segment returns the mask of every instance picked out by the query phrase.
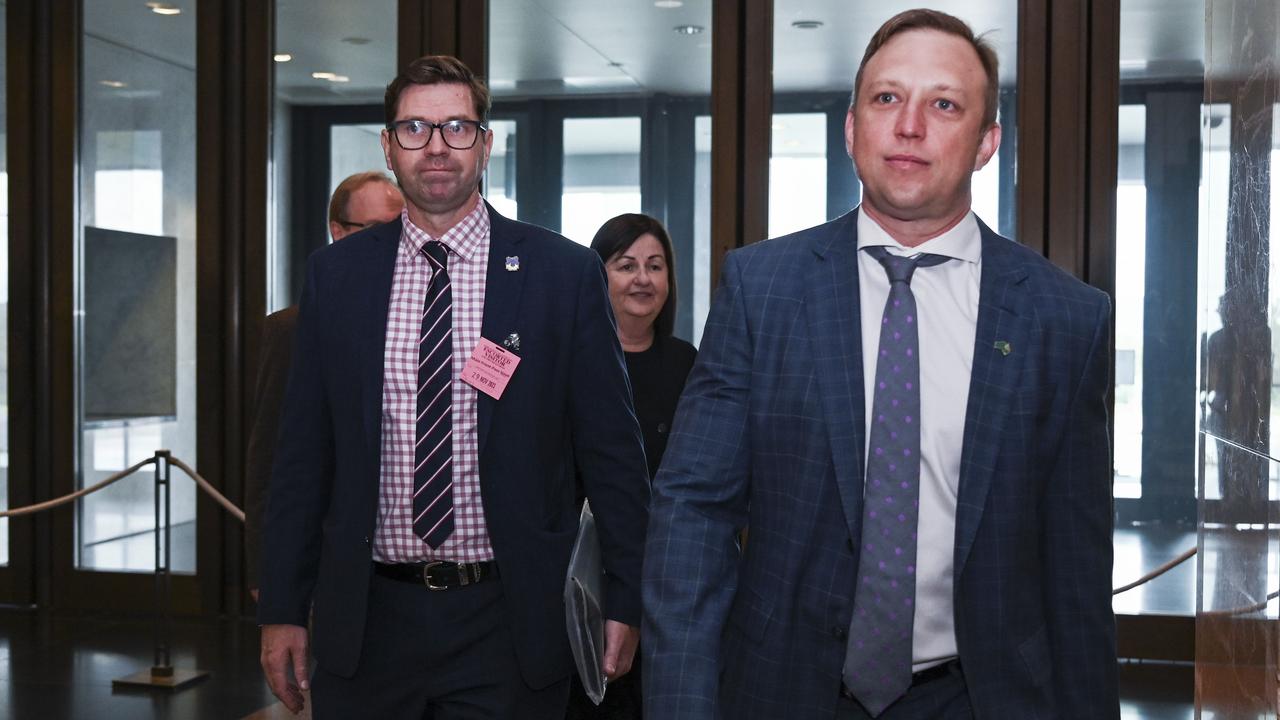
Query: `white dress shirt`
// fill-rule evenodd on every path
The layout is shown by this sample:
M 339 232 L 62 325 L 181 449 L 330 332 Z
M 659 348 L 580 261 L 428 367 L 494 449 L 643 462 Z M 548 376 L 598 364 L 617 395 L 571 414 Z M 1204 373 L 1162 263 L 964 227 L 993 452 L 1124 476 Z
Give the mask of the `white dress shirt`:
M 912 249 L 900 245 L 863 211 L 857 218 L 859 276 L 866 426 L 870 428 L 879 335 L 884 308 L 890 290 L 884 266 L 862 249 L 871 246 L 885 246 L 890 253 L 907 256 L 925 252 L 954 258 L 937 266 L 917 268 L 910 284 L 917 306 L 920 360 L 921 422 L 921 461 L 913 652 L 913 669 L 918 671 L 957 656 L 953 607 L 953 570 L 956 510 L 963 436 L 974 350 L 981 275 L 981 233 L 972 211 L 951 230 Z

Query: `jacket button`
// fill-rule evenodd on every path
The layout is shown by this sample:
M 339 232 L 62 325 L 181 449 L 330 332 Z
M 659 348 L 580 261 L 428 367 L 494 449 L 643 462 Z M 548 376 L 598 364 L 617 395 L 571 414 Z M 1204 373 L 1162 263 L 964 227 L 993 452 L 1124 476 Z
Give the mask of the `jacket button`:
M 364 540 L 364 544 L 369 545 L 370 545 L 370 540 L 369 536 L 365 536 L 363 540 Z
M 831 629 L 831 634 L 836 638 L 842 641 L 847 638 L 847 629 L 843 627 L 837 626 L 833 626 Z

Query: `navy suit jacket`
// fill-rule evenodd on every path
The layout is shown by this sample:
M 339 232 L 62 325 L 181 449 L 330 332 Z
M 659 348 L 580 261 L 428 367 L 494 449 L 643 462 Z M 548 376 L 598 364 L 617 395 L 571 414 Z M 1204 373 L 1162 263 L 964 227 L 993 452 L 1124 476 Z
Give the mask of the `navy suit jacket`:
M 575 467 L 580 471 L 599 529 L 606 573 L 605 602 L 608 617 L 639 625 L 639 578 L 649 486 L 641 436 L 632 408 L 624 360 L 613 322 L 603 268 L 597 254 L 549 231 L 505 218 L 489 207 L 492 228 L 481 335 L 499 345 L 512 333 L 519 333 L 521 361 L 500 400 L 478 393 L 479 474 L 486 521 L 506 598 L 505 605 L 524 679 L 535 689 L 564 678 L 572 669 L 562 596 L 568 560 L 578 525 Z M 349 677 L 358 666 L 364 630 L 379 487 L 384 350 L 390 291 L 401 228 L 400 220 L 362 232 L 317 251 L 309 259 L 265 520 L 258 622 L 305 625 L 314 602 L 314 656 L 327 671 Z M 506 270 L 506 258 L 518 257 L 518 271 Z
M 644 571 L 644 667 L 646 712 L 660 718 L 833 718 L 850 622 L 861 535 L 865 431 L 855 211 L 824 225 L 729 253 L 694 367 L 679 407 L 669 447 L 654 485 Z M 1107 297 L 983 225 L 979 312 L 960 471 L 954 553 L 954 610 L 959 654 L 975 713 L 978 719 L 1119 718 L 1113 620 L 1111 605 L 1112 527 L 1111 478 L 1106 402 L 1110 373 L 1110 307 Z M 737 549 L 735 532 L 748 525 L 750 535 L 744 550 Z

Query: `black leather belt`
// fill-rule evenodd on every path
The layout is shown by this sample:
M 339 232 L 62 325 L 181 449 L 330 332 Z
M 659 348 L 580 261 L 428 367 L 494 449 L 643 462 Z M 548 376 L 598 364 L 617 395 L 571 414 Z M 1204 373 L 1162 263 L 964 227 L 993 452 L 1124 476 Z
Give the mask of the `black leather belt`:
M 425 563 L 387 564 L 374 562 L 374 572 L 381 576 L 398 581 L 424 585 L 427 589 L 435 591 L 452 589 L 478 583 L 498 576 L 498 569 L 495 561 L 468 563 L 459 563 L 444 561 L 434 561 Z
M 911 687 L 923 685 L 944 677 L 951 673 L 953 669 L 959 670 L 959 659 L 954 659 L 947 662 L 913 673 Z M 841 689 L 841 695 L 846 698 L 856 700 L 851 691 L 842 684 Z

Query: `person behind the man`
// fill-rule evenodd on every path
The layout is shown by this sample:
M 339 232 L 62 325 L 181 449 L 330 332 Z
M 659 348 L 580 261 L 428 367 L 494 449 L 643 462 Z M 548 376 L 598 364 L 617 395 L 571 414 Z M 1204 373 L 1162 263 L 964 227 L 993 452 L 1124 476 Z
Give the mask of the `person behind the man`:
M 663 720 L 692 718 L 1099 719 L 1119 717 L 1111 596 L 1111 478 L 1106 403 L 1110 363 L 1110 305 L 1107 297 L 1056 268 L 1039 255 L 992 232 L 971 213 L 971 174 L 989 162 L 999 145 L 997 66 L 994 49 L 954 16 L 914 9 L 889 19 L 872 37 L 856 77 L 844 135 L 864 190 L 860 208 L 827 224 L 730 253 L 654 490 L 643 582 L 645 709 Z M 751 534 L 740 552 L 734 536 L 745 525 Z
M 630 668 L 639 625 L 639 577 L 648 495 L 645 458 L 598 255 L 544 229 L 505 219 L 481 199 L 478 188 L 491 148 L 488 90 L 463 63 L 451 57 L 432 56 L 412 61 L 386 89 L 383 149 L 408 203 L 399 220 L 321 249 L 309 261 L 267 509 L 261 581 L 262 663 L 273 691 L 294 711 L 302 702 L 288 671 L 306 687 L 306 620 L 314 601 L 313 711 L 317 718 L 564 718 L 572 662 L 561 595 L 578 520 L 576 474 L 580 473 L 597 522 L 605 571 L 605 673 L 616 678 Z
M 328 227 L 333 241 L 338 241 L 352 234 L 380 224 L 391 222 L 398 217 L 404 206 L 404 198 L 396 184 L 381 171 L 369 171 L 354 174 L 344 179 L 333 192 L 328 209 Z
M 290 364 L 298 306 L 292 305 L 265 317 L 260 352 L 261 358 L 255 386 L 255 414 L 250 434 L 246 462 L 246 506 L 245 535 L 246 575 L 250 592 L 256 602 L 258 596 L 262 522 L 282 402 Z M 368 171 L 347 176 L 334 190 L 328 208 L 330 235 L 335 242 L 355 232 L 396 220 L 404 206 L 403 197 L 394 182 L 381 171 Z

